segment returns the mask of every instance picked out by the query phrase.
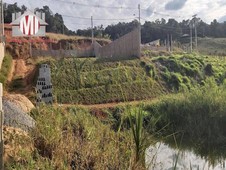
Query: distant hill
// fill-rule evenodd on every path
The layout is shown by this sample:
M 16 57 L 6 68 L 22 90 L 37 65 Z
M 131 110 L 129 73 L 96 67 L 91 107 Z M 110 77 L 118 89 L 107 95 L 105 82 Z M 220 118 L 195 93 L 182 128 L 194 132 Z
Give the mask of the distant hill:
M 198 51 L 201 53 L 211 55 L 215 55 L 226 56 L 226 38 L 199 38 L 198 41 Z
M 193 37 L 193 51 L 202 54 L 206 55 L 221 56 L 226 56 L 226 38 L 217 38 L 203 37 L 205 38 L 198 37 L 198 47 L 196 50 L 195 43 L 195 37 Z M 190 36 L 186 36 L 188 37 L 182 38 L 179 40 L 180 48 L 183 48 L 184 51 L 190 52 Z

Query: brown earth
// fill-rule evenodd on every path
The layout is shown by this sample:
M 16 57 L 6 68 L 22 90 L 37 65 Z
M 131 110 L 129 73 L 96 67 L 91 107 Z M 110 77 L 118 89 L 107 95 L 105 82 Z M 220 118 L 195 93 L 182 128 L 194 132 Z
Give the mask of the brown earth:
M 23 94 L 27 96 L 30 96 L 26 94 L 30 94 L 31 93 L 35 90 L 33 89 L 34 81 L 37 69 L 35 65 L 28 62 L 28 59 L 13 59 L 13 62 L 11 70 L 7 80 L 8 83 L 10 88 L 13 89 L 10 91 L 14 91 L 14 92 Z M 20 84 L 20 88 L 16 88 L 14 87 L 15 85 L 13 84 L 18 84 L 18 83 Z
M 19 161 L 23 162 L 23 158 L 24 159 L 22 154 L 26 154 L 26 152 L 32 152 L 34 148 L 31 141 L 32 141 L 28 134 L 22 130 L 10 127 L 4 126 L 3 129 L 4 147 L 4 156 L 3 158 L 4 162 Z

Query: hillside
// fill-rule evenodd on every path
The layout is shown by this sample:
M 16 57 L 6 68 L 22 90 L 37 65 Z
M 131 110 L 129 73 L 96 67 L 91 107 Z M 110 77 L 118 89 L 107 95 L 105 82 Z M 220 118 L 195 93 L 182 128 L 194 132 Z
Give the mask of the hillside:
M 198 37 L 197 46 L 198 44 L 198 49 L 195 48 L 195 41 L 193 36 L 193 48 L 194 52 L 196 52 L 204 55 L 221 56 L 226 56 L 226 38 L 219 38 L 203 37 L 205 38 Z M 190 52 L 190 37 L 185 37 L 187 38 L 181 38 L 179 41 L 182 46 L 186 52 L 187 51 Z M 177 46 L 176 43 L 175 45 Z
M 226 55 L 226 38 L 199 38 L 198 41 L 198 51 L 201 53 L 209 55 L 224 56 Z
M 54 99 L 56 103 L 73 104 L 95 104 L 132 101 L 137 100 L 149 100 L 174 91 L 178 91 L 191 88 L 195 86 L 205 84 L 205 80 L 209 77 L 213 76 L 218 83 L 221 84 L 226 76 L 225 71 L 226 63 L 224 58 L 199 55 L 183 54 L 174 55 L 169 53 L 168 56 L 163 56 L 143 57 L 140 59 L 126 60 L 110 62 L 97 60 L 93 58 L 66 58 L 58 60 L 50 57 L 29 59 L 21 60 L 21 64 L 16 59 L 18 66 L 14 68 L 19 71 L 13 71 L 16 73 L 8 84 L 9 90 L 25 94 L 33 101 L 35 97 L 34 91 L 35 81 L 37 77 L 39 65 L 42 63 L 46 63 L 50 64 L 52 73 L 52 80 L 54 92 Z
M 112 61 L 100 60 L 93 58 L 65 58 L 57 59 L 53 57 L 42 57 L 32 58 L 23 54 L 28 53 L 26 47 L 22 50 L 14 44 L 15 48 L 24 53 L 18 53 L 19 57 L 14 56 L 13 43 L 4 60 L 0 76 L 7 93 L 20 93 L 27 96 L 35 105 L 35 86 L 39 68 L 41 63 L 47 63 L 51 66 L 54 100 L 54 106 L 45 105 L 32 110 L 29 114 L 36 122 L 36 127 L 28 133 L 24 133 L 17 129 L 5 127 L 6 144 L 5 162 L 6 169 L 125 169 L 132 167 L 139 169 L 145 168 L 142 161 L 137 164 L 135 160 L 136 144 L 131 129 L 136 121 L 136 114 L 141 112 L 144 116 L 143 120 L 144 134 L 147 143 L 143 145 L 144 149 L 159 138 L 165 138 L 176 132 L 175 139 L 180 140 L 180 132 L 185 132 L 182 146 L 189 149 L 198 146 L 203 146 L 194 149 L 197 154 L 204 154 L 209 158 L 209 154 L 218 157 L 213 148 L 224 143 L 224 129 L 225 119 L 225 96 L 226 61 L 224 57 L 220 57 L 200 54 L 171 53 L 163 52 L 143 51 L 143 57 L 139 59 Z M 75 37 L 69 37 L 62 35 L 48 34 L 49 39 L 53 39 L 56 46 L 61 42 L 66 42 L 80 48 L 88 46 L 91 40 Z M 222 150 L 219 154 L 224 155 L 222 147 L 218 147 Z M 208 153 L 204 152 L 205 148 L 209 148 Z M 192 127 L 194 122 L 197 127 Z M 202 139 L 208 134 L 208 138 Z M 212 147 L 208 145 L 210 140 Z M 198 142 L 202 140 L 202 145 Z

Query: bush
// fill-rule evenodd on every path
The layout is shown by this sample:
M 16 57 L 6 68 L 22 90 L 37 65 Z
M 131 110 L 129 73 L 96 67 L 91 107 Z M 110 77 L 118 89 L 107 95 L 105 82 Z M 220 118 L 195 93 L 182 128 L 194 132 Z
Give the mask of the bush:
M 130 138 L 130 131 L 122 131 L 118 133 L 114 132 L 109 125 L 105 125 L 99 120 L 93 116 L 90 115 L 88 110 L 77 107 L 67 107 L 63 108 L 57 107 L 41 106 L 31 112 L 36 122 L 36 128 L 30 133 L 30 137 L 26 136 L 29 140 L 21 139 L 24 143 L 25 147 L 19 149 L 21 154 L 10 155 L 10 159 L 5 164 L 5 169 L 127 169 L 129 168 L 132 152 L 131 152 L 133 145 Z M 31 150 L 26 152 L 26 146 L 33 146 Z M 22 158 L 18 159 L 16 158 L 20 155 Z M 12 134 L 13 137 L 16 134 Z
M 202 156 L 212 155 L 218 157 L 225 156 L 225 149 L 224 145 L 226 142 L 226 130 L 225 132 L 226 124 L 226 92 L 225 85 L 218 87 L 213 79 L 208 79 L 203 87 L 199 87 L 193 88 L 189 91 L 175 95 L 167 96 L 159 100 L 154 103 L 147 105 L 146 110 L 150 113 L 149 117 L 154 115 L 157 119 L 161 116 L 160 120 L 157 125 L 157 131 L 165 127 L 164 131 L 162 131 L 162 135 L 165 136 L 177 133 L 178 141 L 182 139 L 182 143 L 183 147 L 191 148 L 195 147 L 195 151 Z M 166 127 L 167 123 L 169 125 Z
M 2 67 L 0 73 L 0 82 L 3 83 L 4 87 L 5 86 L 7 81 L 8 75 L 10 72 L 12 66 L 12 62 L 13 60 L 11 55 L 7 54 L 6 54 L 3 60 Z
M 18 89 L 19 88 L 23 88 L 24 86 L 23 78 L 21 77 L 15 77 L 10 84 L 10 90 Z
M 207 64 L 204 69 L 206 75 L 208 76 L 212 76 L 214 73 L 213 69 L 211 64 Z

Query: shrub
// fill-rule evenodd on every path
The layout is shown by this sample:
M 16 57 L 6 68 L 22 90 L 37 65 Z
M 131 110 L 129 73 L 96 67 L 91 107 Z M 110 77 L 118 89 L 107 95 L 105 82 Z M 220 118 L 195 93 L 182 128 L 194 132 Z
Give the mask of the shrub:
M 2 63 L 2 67 L 0 73 L 0 82 L 3 83 L 4 87 L 5 86 L 7 81 L 8 75 L 10 72 L 12 65 L 12 60 L 13 60 L 11 55 L 7 54 L 6 54 L 4 58 Z
M 33 149 L 23 154 L 22 160 L 20 159 L 16 159 L 18 155 L 11 156 L 10 160 L 5 163 L 5 168 L 8 169 L 80 169 L 128 169 L 130 165 L 130 161 L 132 153 L 131 151 L 133 146 L 130 137 L 130 131 L 121 131 L 117 133 L 113 131 L 109 125 L 104 124 L 99 120 L 93 116 L 90 115 L 89 110 L 77 107 L 64 107 L 66 108 L 57 107 L 41 106 L 31 112 L 36 122 L 36 128 L 30 133 L 29 142 L 23 139 L 24 145 L 33 145 Z M 25 148 L 19 149 L 24 152 Z
M 165 136 L 177 133 L 178 141 L 182 136 L 183 143 L 182 141 L 183 147 L 191 148 L 190 147 L 194 148 L 195 146 L 195 151 L 202 156 L 210 155 L 219 158 L 222 156 L 226 156 L 225 151 L 224 143 L 226 142 L 226 133 L 225 129 L 226 119 L 226 94 L 224 85 L 218 87 L 213 79 L 208 79 L 203 87 L 199 87 L 193 88 L 189 91 L 175 95 L 167 96 L 151 104 L 147 105 L 146 110 L 150 113 L 149 117 L 154 115 L 157 119 L 161 115 L 160 119 L 156 126 L 158 130 L 165 127 L 164 131 L 162 131 L 162 135 Z M 167 123 L 169 125 L 166 127 Z
M 206 75 L 208 76 L 212 76 L 214 73 L 213 69 L 211 64 L 207 64 L 204 69 Z

